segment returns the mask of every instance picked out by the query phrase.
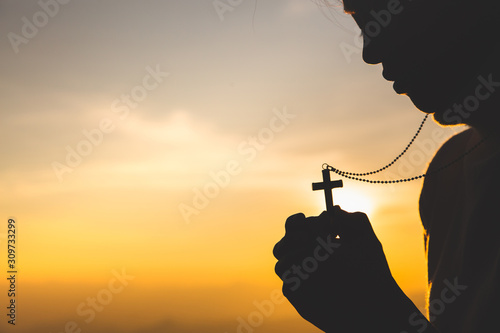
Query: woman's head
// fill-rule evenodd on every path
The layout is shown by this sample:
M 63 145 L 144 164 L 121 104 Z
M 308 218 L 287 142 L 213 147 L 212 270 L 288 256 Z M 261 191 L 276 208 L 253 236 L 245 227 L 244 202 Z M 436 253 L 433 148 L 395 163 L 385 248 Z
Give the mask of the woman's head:
M 441 124 L 464 123 L 473 124 L 477 120 L 481 120 L 483 110 L 482 106 L 492 103 L 500 94 L 492 94 L 488 87 L 480 87 L 485 81 L 490 82 L 490 87 L 500 90 L 500 34 L 499 0 L 478 0 L 474 1 L 452 0 L 344 0 L 344 10 L 351 14 L 362 31 L 364 39 L 363 58 L 365 62 L 372 64 L 382 63 L 383 75 L 387 80 L 394 81 L 394 88 L 397 93 L 408 95 L 416 106 L 424 112 L 432 113 Z M 481 97 L 474 98 L 478 91 Z M 494 86 L 498 81 L 499 87 Z

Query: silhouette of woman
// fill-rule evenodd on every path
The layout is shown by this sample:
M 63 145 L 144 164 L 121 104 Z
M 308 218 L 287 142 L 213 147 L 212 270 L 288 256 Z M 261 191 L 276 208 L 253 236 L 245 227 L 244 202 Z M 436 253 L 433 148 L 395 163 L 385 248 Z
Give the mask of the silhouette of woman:
M 500 132 L 497 128 L 500 120 L 500 0 L 344 0 L 344 10 L 351 15 L 364 33 L 363 60 L 369 64 L 382 64 L 384 78 L 394 82 L 394 90 L 409 97 L 417 108 L 424 112 L 433 114 L 435 120 L 442 125 L 467 124 L 469 129 L 453 137 L 439 149 L 429 166 L 420 197 L 420 213 L 423 225 L 428 266 L 429 296 L 428 302 L 429 322 L 402 291 L 392 277 L 382 247 L 364 213 L 348 213 L 335 205 L 333 212 L 307 218 L 302 214 L 294 214 L 287 219 L 285 236 L 275 245 L 273 252 L 278 261 L 274 270 L 283 281 L 283 292 L 302 317 L 326 332 L 413 332 L 457 333 L 462 332 L 499 332 L 500 298 L 500 220 L 496 209 L 500 202 Z M 460 157 L 462 158 L 440 172 L 432 173 Z M 475 150 L 470 149 L 482 142 Z

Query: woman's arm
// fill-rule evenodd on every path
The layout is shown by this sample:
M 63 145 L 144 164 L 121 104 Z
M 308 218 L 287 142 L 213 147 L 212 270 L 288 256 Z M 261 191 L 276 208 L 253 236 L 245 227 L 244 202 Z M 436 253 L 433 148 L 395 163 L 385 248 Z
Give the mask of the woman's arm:
M 285 225 L 286 235 L 275 245 L 274 254 L 278 261 L 275 268 L 277 274 L 283 281 L 283 293 L 300 314 L 304 318 L 325 332 L 359 332 L 408 333 L 437 332 L 401 290 L 391 275 L 382 247 L 374 232 L 366 215 L 361 213 L 347 213 L 336 206 L 332 213 L 323 212 L 320 216 L 307 218 L 302 214 L 297 214 L 288 218 Z M 341 238 L 336 238 L 337 233 Z

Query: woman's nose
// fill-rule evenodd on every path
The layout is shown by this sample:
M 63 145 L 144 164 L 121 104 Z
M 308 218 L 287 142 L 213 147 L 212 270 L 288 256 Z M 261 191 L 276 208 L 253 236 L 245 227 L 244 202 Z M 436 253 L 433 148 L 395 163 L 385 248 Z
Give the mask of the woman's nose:
M 369 64 L 377 64 L 382 62 L 383 57 L 382 55 L 383 51 L 383 47 L 380 42 L 373 38 L 369 38 L 365 33 L 363 36 L 363 48 L 362 57 L 364 61 Z

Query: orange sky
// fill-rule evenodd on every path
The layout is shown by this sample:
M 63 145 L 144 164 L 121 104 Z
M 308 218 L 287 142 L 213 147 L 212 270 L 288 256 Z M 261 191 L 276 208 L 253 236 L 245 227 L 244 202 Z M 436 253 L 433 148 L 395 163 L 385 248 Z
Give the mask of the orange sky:
M 359 33 L 351 20 L 336 9 L 328 20 L 312 1 L 288 0 L 261 2 L 245 1 L 222 12 L 210 1 L 91 1 L 75 1 L 44 9 L 36 2 L 4 1 L 0 14 L 1 44 L 1 139 L 0 210 L 3 221 L 0 242 L 5 245 L 7 217 L 15 216 L 18 226 L 19 306 L 17 332 L 61 332 L 74 326 L 93 332 L 116 330 L 127 332 L 236 332 L 243 321 L 254 321 L 254 332 L 319 331 L 299 318 L 291 306 L 276 296 L 281 284 L 273 271 L 272 247 L 283 235 L 285 217 L 298 212 L 316 216 L 325 208 L 322 193 L 311 191 L 311 183 L 321 179 L 321 165 L 326 162 L 345 170 L 360 172 L 376 169 L 391 161 L 408 143 L 423 117 L 404 96 L 397 96 L 380 75 L 380 67 L 363 64 L 359 55 Z M 367 211 L 384 248 L 394 275 L 405 292 L 422 308 L 426 279 L 421 227 L 417 207 L 421 182 L 382 187 L 345 180 L 343 189 L 334 190 L 334 201 L 348 211 Z M 436 148 L 459 128 L 443 129 L 429 121 L 416 144 L 381 180 L 421 174 Z M 93 318 L 88 299 L 99 299 Z M 255 304 L 274 304 L 268 315 Z M 126 286 L 116 279 L 117 272 L 126 272 Z M 31 33 L 26 21 L 40 25 Z M 6 292 L 1 291 L 0 301 L 7 302 Z M 11 328 L 2 320 L 1 331 Z

